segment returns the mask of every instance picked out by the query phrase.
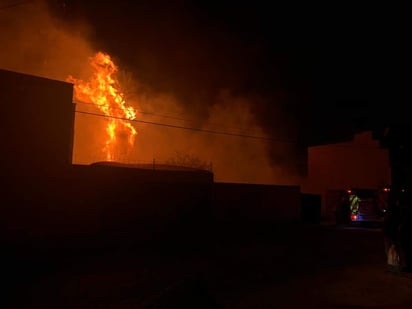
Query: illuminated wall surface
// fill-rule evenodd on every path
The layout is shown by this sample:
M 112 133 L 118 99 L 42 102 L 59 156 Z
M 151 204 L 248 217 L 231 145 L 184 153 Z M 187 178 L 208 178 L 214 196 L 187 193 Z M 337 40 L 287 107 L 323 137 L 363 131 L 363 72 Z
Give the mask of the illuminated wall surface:
M 323 215 L 330 216 L 335 209 L 334 203 L 329 204 L 326 197 L 334 192 L 339 196 L 339 191 L 352 187 L 355 188 L 376 189 L 380 186 L 389 185 L 391 181 L 390 164 L 388 150 L 380 147 L 378 140 L 373 140 L 371 132 L 365 132 L 354 136 L 353 141 L 341 143 L 310 147 L 308 153 L 308 176 L 302 186 L 302 192 L 323 195 L 322 208 Z
M 308 185 L 315 189 L 345 189 L 349 187 L 368 188 L 376 188 L 380 185 L 388 185 L 390 182 L 390 166 L 388 150 L 380 148 L 379 140 L 372 140 L 371 132 L 367 132 L 356 135 L 353 141 L 349 142 L 313 147 L 309 148 L 308 167 L 309 167 L 308 180 Z

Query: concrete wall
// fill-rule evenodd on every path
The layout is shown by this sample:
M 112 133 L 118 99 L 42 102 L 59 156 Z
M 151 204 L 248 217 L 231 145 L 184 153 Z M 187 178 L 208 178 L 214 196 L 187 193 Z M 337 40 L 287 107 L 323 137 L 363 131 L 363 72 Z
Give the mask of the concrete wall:
M 201 231 L 195 231 L 203 224 L 209 210 L 213 177 L 212 173 L 190 173 L 170 171 L 155 171 L 108 167 L 74 166 L 59 177 L 40 178 L 31 185 L 29 190 L 22 189 L 21 193 L 16 192 L 15 197 L 9 201 L 9 211 L 2 219 L 7 220 L 8 230 L 3 236 L 16 243 L 30 243 L 35 246 L 52 245 L 56 247 L 85 247 L 89 248 L 119 246 L 161 240 L 171 236 L 184 238 Z M 181 233 L 186 229 L 186 234 Z
M 6 71 L 0 69 L 0 102 L 1 106 L 0 121 L 0 137 L 2 145 L 0 156 L 2 171 L 20 174 L 23 170 L 25 174 L 31 175 L 46 172 L 43 167 L 47 166 L 47 173 L 59 173 L 61 169 L 71 164 L 73 139 L 74 107 L 72 103 L 72 85 L 67 83 Z
M 0 102 L 1 106 L 0 121 L 0 138 L 1 142 L 0 163 L 0 179 L 2 184 L 0 188 L 1 210 L 2 214 L 0 219 L 1 227 L 1 238 L 21 238 L 27 232 L 25 222 L 30 220 L 30 216 L 38 211 L 36 206 L 50 207 L 44 197 L 55 194 L 53 185 L 46 193 L 39 188 L 51 185 L 56 178 L 64 177 L 71 164 L 72 150 L 74 117 L 72 99 L 72 84 L 6 71 L 0 69 Z

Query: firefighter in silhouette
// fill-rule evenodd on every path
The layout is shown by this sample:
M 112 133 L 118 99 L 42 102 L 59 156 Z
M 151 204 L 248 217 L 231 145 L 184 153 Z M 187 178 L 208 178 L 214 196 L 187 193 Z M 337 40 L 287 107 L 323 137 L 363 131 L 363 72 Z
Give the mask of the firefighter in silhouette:
M 401 246 L 403 261 L 402 266 L 402 270 L 407 272 L 411 272 L 412 264 L 412 217 L 411 208 L 412 210 L 410 192 L 404 189 L 403 189 L 401 193 L 400 204 L 399 236 L 400 248 Z
M 401 217 L 401 211 L 399 197 L 398 192 L 394 189 L 392 189 L 389 195 L 388 208 L 384 216 L 384 223 L 383 228 L 385 251 L 386 255 L 388 256 L 390 248 L 394 245 L 395 249 L 398 253 L 400 257 L 402 264 L 404 260 L 404 256 L 401 247 L 400 229 Z

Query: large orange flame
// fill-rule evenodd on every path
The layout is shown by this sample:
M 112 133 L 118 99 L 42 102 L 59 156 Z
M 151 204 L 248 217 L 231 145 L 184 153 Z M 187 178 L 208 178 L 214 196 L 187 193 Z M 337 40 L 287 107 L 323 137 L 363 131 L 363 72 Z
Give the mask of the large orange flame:
M 137 112 L 134 108 L 127 106 L 123 94 L 120 90 L 117 81 L 114 76 L 118 69 L 109 55 L 102 52 L 98 52 L 94 56 L 90 58 L 90 63 L 93 69 L 93 74 L 89 80 L 85 81 L 69 76 L 67 80 L 74 84 L 74 95 L 75 101 L 94 104 L 107 116 L 112 118 L 108 118 L 106 133 L 107 136 L 103 150 L 108 161 L 119 160 L 117 153 L 116 148 L 122 146 L 117 143 L 119 139 L 126 137 L 129 151 L 133 147 L 135 140 L 136 130 L 130 122 L 124 119 L 135 120 Z

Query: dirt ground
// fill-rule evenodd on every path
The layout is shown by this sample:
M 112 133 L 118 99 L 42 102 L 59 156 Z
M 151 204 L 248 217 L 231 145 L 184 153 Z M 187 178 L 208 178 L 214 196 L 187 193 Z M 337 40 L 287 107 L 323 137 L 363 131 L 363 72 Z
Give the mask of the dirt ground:
M 179 247 L 172 245 L 156 249 L 138 248 L 101 253 L 67 256 L 55 264 L 46 259 L 38 259 L 27 264 L 24 273 L 20 273 L 16 284 L 10 293 L 10 308 L 412 308 L 412 275 L 389 272 L 386 266 L 382 234 L 379 229 L 339 228 L 332 226 L 294 226 L 271 227 L 261 231 L 240 230 L 228 232 L 218 231 L 210 235 L 207 244 L 193 248 L 189 245 Z

